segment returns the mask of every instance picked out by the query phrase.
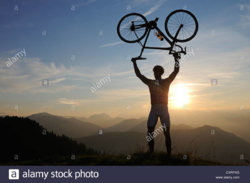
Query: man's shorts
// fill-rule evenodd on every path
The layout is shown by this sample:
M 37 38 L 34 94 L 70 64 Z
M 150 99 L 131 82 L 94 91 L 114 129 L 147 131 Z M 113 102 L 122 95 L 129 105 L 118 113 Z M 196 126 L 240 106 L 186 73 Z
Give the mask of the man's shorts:
M 158 116 L 159 118 L 160 116 L 161 124 L 167 128 L 170 128 L 170 119 L 168 110 L 168 106 L 163 104 L 154 104 L 151 106 L 151 110 L 148 118 L 147 125 L 149 127 L 153 127 L 154 129 L 156 125 L 158 120 Z

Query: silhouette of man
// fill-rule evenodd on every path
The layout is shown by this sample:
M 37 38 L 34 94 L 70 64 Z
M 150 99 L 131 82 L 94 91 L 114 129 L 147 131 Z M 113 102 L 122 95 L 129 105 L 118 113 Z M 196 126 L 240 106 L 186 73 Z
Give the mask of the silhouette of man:
M 170 85 L 175 78 L 179 71 L 179 64 L 180 54 L 176 53 L 174 55 L 175 60 L 175 64 L 174 71 L 170 74 L 168 78 L 163 79 L 162 76 L 164 72 L 164 68 L 162 66 L 156 65 L 153 69 L 155 80 L 152 80 L 147 78 L 143 75 L 141 73 L 138 67 L 136 62 L 138 58 L 132 58 L 131 60 L 133 63 L 135 73 L 138 78 L 145 84 L 149 87 L 151 102 L 151 111 L 150 111 L 147 123 L 148 133 L 149 136 L 153 137 L 153 135 L 157 121 L 158 121 L 158 117 L 160 117 L 161 123 L 164 130 L 166 149 L 167 147 L 167 153 L 169 157 L 171 154 L 171 148 L 170 125 L 170 119 L 168 109 L 168 94 Z M 150 154 L 154 152 L 154 139 L 153 138 L 149 141 L 148 142 Z

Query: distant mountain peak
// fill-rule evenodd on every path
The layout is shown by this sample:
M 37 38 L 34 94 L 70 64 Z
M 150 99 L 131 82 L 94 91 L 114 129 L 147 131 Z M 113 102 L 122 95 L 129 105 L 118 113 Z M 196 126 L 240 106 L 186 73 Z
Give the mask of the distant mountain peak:
M 203 125 L 203 126 L 196 128 L 199 129 L 211 129 L 222 130 L 219 128 L 214 126 L 208 125 Z
M 28 116 L 28 118 L 36 121 L 50 131 L 52 131 L 60 135 L 64 134 L 70 137 L 80 137 L 89 135 L 96 134 L 100 128 L 98 125 L 88 122 L 82 121 L 72 117 L 73 118 L 67 118 L 60 116 L 53 115 L 48 113 L 39 113 Z
M 102 117 L 106 118 L 110 118 L 112 117 L 105 113 L 96 113 L 98 114 L 94 114 L 90 116 L 89 117 L 89 118 L 93 118 Z
M 30 116 L 56 116 L 54 115 L 46 112 L 42 112 L 40 113 L 35 113 L 31 115 Z M 29 117 L 29 116 L 28 116 L 28 117 Z

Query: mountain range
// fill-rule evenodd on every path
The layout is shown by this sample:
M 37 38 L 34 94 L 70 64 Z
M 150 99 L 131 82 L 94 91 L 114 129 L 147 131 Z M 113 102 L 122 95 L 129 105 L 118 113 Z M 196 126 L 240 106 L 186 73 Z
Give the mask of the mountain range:
M 122 121 L 123 119 L 124 121 L 124 118 L 118 117 L 114 117 L 114 118 L 104 113 L 100 113 L 98 114 L 94 114 L 88 117 L 83 117 L 77 118 L 82 121 L 87 121 L 93 124 L 95 124 L 103 128 L 107 128 L 112 126 Z
M 194 113 L 194 112 L 183 111 L 178 113 L 171 112 L 171 134 L 173 142 L 173 149 L 176 153 L 180 152 L 188 154 L 192 154 L 208 160 L 226 163 L 242 164 L 250 158 L 250 146 L 247 133 L 240 133 L 242 130 L 246 132 L 246 127 L 249 125 L 247 120 L 250 119 L 249 114 L 242 111 L 243 116 L 237 115 L 238 118 L 234 117 L 234 114 L 221 112 L 222 113 L 215 112 L 213 116 L 207 112 Z M 62 117 L 53 115 L 46 113 L 40 113 L 29 116 L 29 118 L 35 120 L 48 129 L 48 130 L 58 134 L 64 134 L 76 139 L 79 142 L 83 143 L 88 147 L 104 153 L 113 154 L 130 154 L 136 151 L 146 151 L 146 118 L 130 119 L 116 118 L 117 123 L 109 127 L 110 123 L 106 128 L 96 125 L 101 122 L 101 118 L 103 115 L 105 121 L 111 118 L 107 115 L 101 114 L 87 118 L 82 118 Z M 159 151 L 165 151 L 164 136 L 165 135 L 161 134 L 156 137 L 156 149 Z M 96 123 L 94 124 L 86 120 L 89 119 L 95 119 Z M 100 129 L 102 130 L 102 134 L 97 134 Z M 158 123 L 157 129 L 161 123 Z M 240 125 L 244 124 L 245 128 Z
M 250 143 L 237 136 L 233 134 L 216 127 L 206 125 L 198 128 L 191 128 L 185 129 L 181 125 L 182 129 L 177 126 L 171 130 L 173 152 L 178 153 L 191 154 L 202 158 L 208 160 L 225 163 L 241 164 L 250 159 Z M 87 147 L 92 148 L 98 151 L 103 153 L 114 154 L 130 154 L 137 151 L 146 151 L 147 149 L 146 133 L 138 132 L 110 132 L 100 135 L 96 135 L 75 139 L 79 142 L 84 143 Z M 156 151 L 165 151 L 166 153 L 164 134 L 159 134 L 155 139 Z
M 59 135 L 63 135 L 63 134 L 73 138 L 82 137 L 95 134 L 98 134 L 98 130 L 103 128 L 99 126 L 89 122 L 82 121 L 78 119 L 71 117 L 69 118 L 57 116 L 51 114 L 45 113 L 38 113 L 30 116 L 28 116 L 28 118 L 36 121 L 50 131 L 52 131 L 57 134 Z
M 0 164 L 3 165 L 221 165 L 221 163 L 199 159 L 201 158 L 190 156 L 184 159 L 182 154 L 173 154 L 169 160 L 165 153 L 155 153 L 152 155 L 142 152 L 138 152 L 131 154 L 128 159 L 128 155 L 116 155 L 100 154 L 93 150 L 88 148 L 84 145 L 80 144 L 66 136 L 60 136 L 50 132 L 42 126 L 36 122 L 27 118 L 6 116 L 4 117 L 0 117 L 0 128 L 2 131 L 0 134 L 1 151 L 0 152 Z

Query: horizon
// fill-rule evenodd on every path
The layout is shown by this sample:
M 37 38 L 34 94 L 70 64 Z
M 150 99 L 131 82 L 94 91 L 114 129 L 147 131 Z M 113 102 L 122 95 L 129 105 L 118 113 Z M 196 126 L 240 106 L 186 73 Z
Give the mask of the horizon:
M 139 117 L 117 117 L 107 116 L 107 118 L 103 118 L 103 116 L 100 116 L 92 118 L 93 116 L 84 117 L 70 116 L 62 116 L 49 113 L 37 113 L 32 115 L 23 117 L 24 116 L 7 116 L 9 117 L 17 117 L 23 119 L 29 119 L 34 121 L 40 125 L 43 126 L 46 131 L 53 131 L 60 134 L 64 129 L 67 136 L 76 138 L 75 136 L 81 137 L 82 136 L 92 136 L 99 135 L 101 129 L 101 134 L 105 133 L 109 134 L 113 132 L 120 133 L 134 132 L 144 134 L 146 130 L 146 126 L 147 116 Z M 171 130 L 190 130 L 205 129 L 205 134 L 209 134 L 213 135 L 215 133 L 225 132 L 234 135 L 243 140 L 249 143 L 250 141 L 250 136 L 248 132 L 249 126 L 248 122 L 250 118 L 249 110 L 233 111 L 228 116 L 228 111 L 218 111 L 214 112 L 202 111 L 199 112 L 195 111 L 190 112 L 177 110 L 179 111 L 172 111 L 174 115 L 171 118 Z M 159 120 L 155 129 L 161 128 L 161 124 Z M 94 114 L 97 115 L 106 115 L 108 114 L 102 113 L 100 114 Z M 7 117 L 5 116 L 1 116 L 0 115 L 1 119 Z M 70 131 L 66 130 L 70 126 Z M 179 113 L 184 115 L 178 115 Z M 237 120 L 237 123 L 234 121 Z
M 147 114 L 139 116 L 133 115 L 129 116 L 127 115 L 123 116 L 113 115 L 107 114 L 109 113 L 101 112 L 94 113 L 87 115 L 78 115 L 80 116 L 74 115 L 63 115 L 46 111 L 41 112 L 33 113 L 26 115 L 14 114 L 10 115 L 6 114 L 0 114 L 0 116 L 4 117 L 6 116 L 15 117 L 27 117 L 38 114 L 47 114 L 60 117 L 69 118 L 67 117 L 78 118 L 88 118 L 99 115 L 106 115 L 111 118 L 115 118 L 130 119 L 135 119 L 148 118 L 148 116 Z M 239 109 L 241 110 L 233 109 L 229 109 L 211 110 L 195 110 L 187 109 L 183 108 L 185 109 L 169 109 L 169 111 L 174 113 L 183 112 L 187 112 L 196 113 L 194 112 L 203 113 L 215 113 L 213 114 L 220 113 L 232 113 L 230 112 L 239 113 L 244 113 L 248 114 L 249 111 L 250 113 L 250 109 L 245 108 Z M 171 113 L 170 113 L 170 117 L 171 117 Z
M 148 0 L 103 1 L 97 0 L 76 1 L 61 1 L 57 0 L 52 2 L 34 1 L 17 2 L 3 1 L 0 10 L 0 17 L 2 21 L 0 28 L 0 40 L 4 43 L 0 47 L 0 115 L 10 115 L 27 116 L 37 113 L 46 112 L 61 116 L 85 117 L 98 113 L 105 113 L 113 117 L 137 116 L 146 117 L 150 109 L 150 98 L 148 89 L 135 75 L 130 58 L 139 55 L 139 45 L 122 43 L 116 32 L 118 21 L 125 15 L 132 12 L 142 13 L 149 20 L 159 17 L 158 25 L 165 33 L 164 22 L 167 15 L 175 9 L 186 9 L 192 12 L 197 17 L 199 24 L 199 31 L 194 39 L 180 45 L 187 46 L 187 55 L 182 57 L 180 71 L 170 88 L 169 97 L 169 110 L 212 111 L 241 111 L 250 109 L 250 65 L 249 61 L 250 51 L 250 3 L 246 1 L 236 2 L 232 0 L 220 2 L 216 1 L 216 7 L 211 1 L 199 2 L 192 0 L 188 1 Z M 147 50 L 144 55 L 148 60 L 137 62 L 142 73 L 149 78 L 153 78 L 152 69 L 154 65 L 163 65 L 165 70 L 164 77 L 168 76 L 174 68 L 173 58 L 163 51 L 151 51 Z M 149 44 L 156 45 L 165 45 L 152 35 Z

